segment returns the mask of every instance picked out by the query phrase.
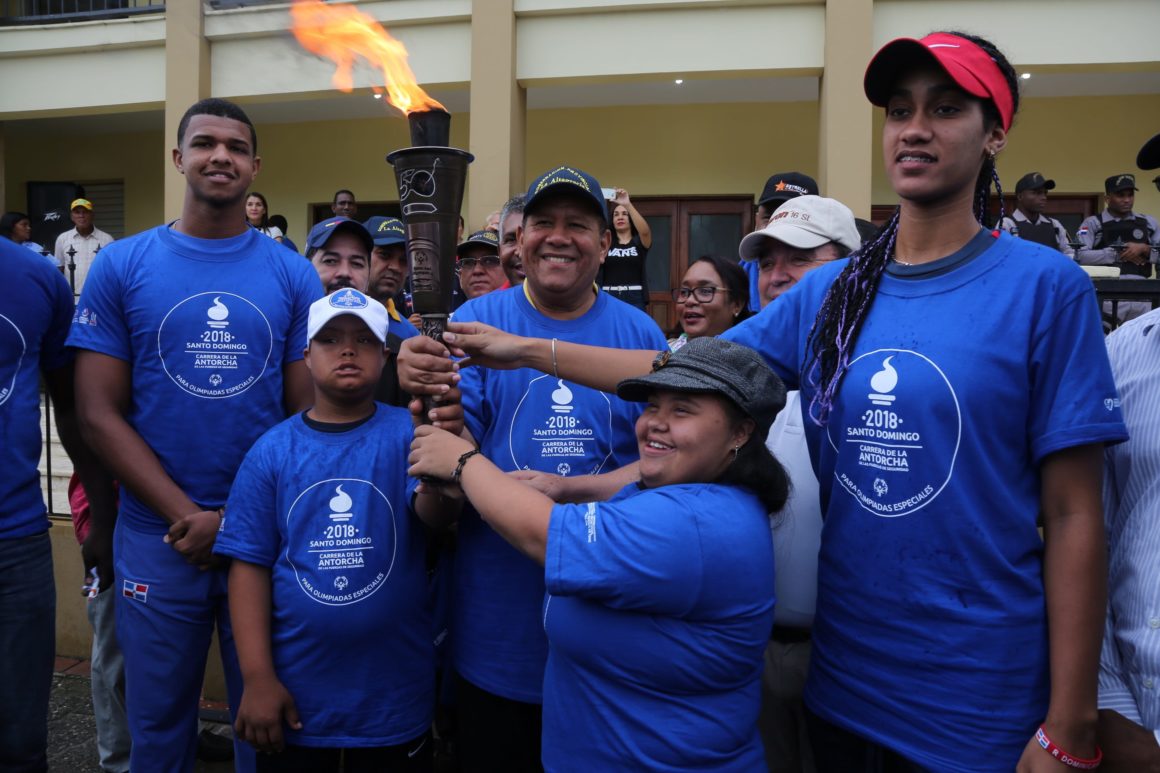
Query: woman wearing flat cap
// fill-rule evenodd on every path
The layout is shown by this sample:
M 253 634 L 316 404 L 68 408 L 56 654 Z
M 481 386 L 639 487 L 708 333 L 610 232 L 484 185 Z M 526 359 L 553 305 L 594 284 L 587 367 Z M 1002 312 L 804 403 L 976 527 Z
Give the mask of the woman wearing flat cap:
M 817 770 L 844 773 L 1093 769 L 1098 764 L 1096 678 L 1106 607 L 1106 544 L 1101 507 L 1102 446 L 1126 439 L 1091 282 L 1079 267 L 1057 252 L 985 226 L 997 155 L 1004 147 L 1018 107 L 1018 79 L 1008 60 L 988 41 L 965 33 L 941 32 L 889 42 L 871 61 L 863 83 L 869 102 L 884 109 L 882 145 L 886 174 L 902 202 L 879 236 L 849 257 L 811 271 L 789 292 L 722 336 L 754 348 L 788 385 L 801 388 L 808 446 L 818 475 L 824 518 L 810 668 L 804 697 Z M 450 344 L 477 366 L 556 368 L 561 377 L 599 388 L 645 369 L 653 354 L 562 345 L 554 352 L 541 340 L 507 339 L 488 329 L 451 327 Z M 446 360 L 424 364 L 428 374 L 453 370 Z
M 785 402 L 785 387 L 751 349 L 717 339 L 700 338 L 659 359 L 652 373 L 620 382 L 616 393 L 625 400 L 648 403 L 636 426 L 641 478 L 606 501 L 562 505 L 503 473 L 462 438 L 431 427 L 417 428 L 411 456 L 411 473 L 457 482 L 485 521 L 516 548 L 544 566 L 547 591 L 542 618 L 549 642 L 543 706 L 543 761 L 546 771 L 714 770 L 748 772 L 764 768 L 764 756 L 756 729 L 763 653 L 773 621 L 773 555 L 767 513 L 781 509 L 788 492 L 787 478 L 763 444 L 771 422 Z

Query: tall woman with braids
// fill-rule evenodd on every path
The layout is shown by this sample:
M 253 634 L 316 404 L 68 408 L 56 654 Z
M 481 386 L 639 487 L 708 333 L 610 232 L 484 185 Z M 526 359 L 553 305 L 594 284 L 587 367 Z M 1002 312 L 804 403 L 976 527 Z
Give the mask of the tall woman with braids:
M 985 40 L 957 33 L 935 33 L 920 40 L 900 39 L 887 44 L 871 62 L 865 77 L 866 95 L 886 112 L 882 143 L 886 171 L 901 203 L 879 238 L 850 257 L 816 269 L 761 313 L 722 335 L 757 349 L 790 387 L 800 387 L 811 420 L 805 423 L 825 514 L 811 664 L 805 698 L 819 771 L 1061 771 L 1096 759 L 1096 675 L 1105 608 L 1105 540 L 1100 502 L 1101 446 L 1127 437 L 1103 344 L 1093 288 L 1082 272 L 1059 253 L 984 227 L 986 199 L 1019 102 L 1015 73 L 1003 55 Z M 471 354 L 470 363 L 499 367 L 530 366 L 604 388 L 645 367 L 649 353 L 585 350 L 568 344 L 505 337 L 490 329 L 454 329 L 453 347 Z M 451 370 L 445 358 L 415 356 L 413 366 L 431 372 Z M 1041 513 L 1045 537 L 1035 528 Z

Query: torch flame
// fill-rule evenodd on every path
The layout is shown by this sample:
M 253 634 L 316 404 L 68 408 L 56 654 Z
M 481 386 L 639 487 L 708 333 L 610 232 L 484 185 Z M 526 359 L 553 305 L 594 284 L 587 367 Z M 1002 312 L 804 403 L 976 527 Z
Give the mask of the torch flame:
M 440 103 L 429 96 L 418 84 L 407 62 L 408 54 L 402 43 L 394 38 L 373 18 L 350 5 L 324 3 L 320 0 L 294 0 L 291 10 L 293 34 L 304 48 L 317 55 L 330 59 L 337 66 L 331 82 L 343 92 L 351 92 L 353 84 L 352 69 L 356 58 L 360 57 L 381 69 L 389 102 L 404 113 L 437 110 L 447 112 Z

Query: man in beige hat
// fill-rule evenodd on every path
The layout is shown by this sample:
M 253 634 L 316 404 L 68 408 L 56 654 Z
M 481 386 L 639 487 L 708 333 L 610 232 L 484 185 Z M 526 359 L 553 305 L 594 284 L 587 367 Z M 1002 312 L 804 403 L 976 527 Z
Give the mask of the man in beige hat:
M 79 294 L 92 263 L 99 251 L 115 240 L 107 233 L 95 227 L 92 202 L 84 198 L 77 198 L 70 203 L 71 219 L 75 227 L 57 236 L 54 253 L 57 260 L 62 266 L 75 294 Z
M 758 292 L 762 308 L 794 285 L 808 271 L 830 260 L 844 257 L 860 246 L 861 242 L 852 211 L 837 200 L 813 195 L 802 195 L 787 201 L 776 210 L 765 227 L 746 236 L 740 244 L 739 253 L 742 260 L 756 261 L 759 267 Z

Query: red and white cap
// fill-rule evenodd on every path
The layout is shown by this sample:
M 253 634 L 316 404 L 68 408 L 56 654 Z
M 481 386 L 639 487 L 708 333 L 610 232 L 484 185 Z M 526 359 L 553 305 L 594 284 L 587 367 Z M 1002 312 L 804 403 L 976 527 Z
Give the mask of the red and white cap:
M 997 107 L 1004 130 L 1009 130 L 1014 116 L 1014 100 L 1008 83 L 997 63 L 986 51 L 972 41 L 954 34 L 938 32 L 919 39 L 897 38 L 882 47 L 868 65 L 864 79 L 864 91 L 870 102 L 879 107 L 886 107 L 900 72 L 917 59 L 933 60 L 966 94 L 989 100 Z

